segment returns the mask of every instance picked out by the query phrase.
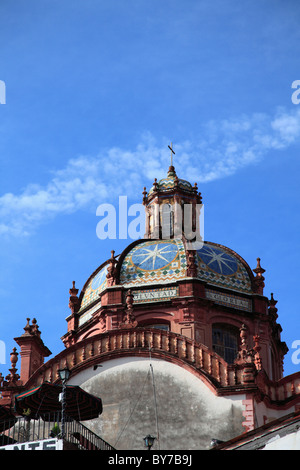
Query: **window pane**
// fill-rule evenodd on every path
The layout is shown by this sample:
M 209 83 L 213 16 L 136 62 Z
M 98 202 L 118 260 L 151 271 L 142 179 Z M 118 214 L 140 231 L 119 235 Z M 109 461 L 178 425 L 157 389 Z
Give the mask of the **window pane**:
M 228 325 L 219 325 L 213 327 L 212 334 L 213 350 L 218 354 L 225 359 L 225 361 L 232 364 L 236 358 L 238 349 L 238 330 Z
M 147 327 L 151 328 L 155 328 L 164 330 L 169 331 L 169 325 L 163 324 L 154 324 L 152 325 L 147 325 Z

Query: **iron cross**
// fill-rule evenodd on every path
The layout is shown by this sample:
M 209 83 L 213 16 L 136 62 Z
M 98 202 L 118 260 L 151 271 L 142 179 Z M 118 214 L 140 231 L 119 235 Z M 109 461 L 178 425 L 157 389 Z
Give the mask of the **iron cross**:
M 172 147 L 173 143 L 172 145 L 172 141 L 170 146 L 169 144 L 168 147 L 171 151 L 171 166 L 173 166 L 173 153 L 175 156 L 175 153 Z

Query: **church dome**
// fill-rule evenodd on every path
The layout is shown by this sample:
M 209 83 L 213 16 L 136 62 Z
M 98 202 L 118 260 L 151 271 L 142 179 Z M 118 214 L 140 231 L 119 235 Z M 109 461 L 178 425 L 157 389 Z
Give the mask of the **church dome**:
M 153 185 L 149 191 L 148 196 L 151 196 L 155 191 L 164 192 L 175 189 L 175 188 L 190 192 L 193 192 L 195 188 L 192 187 L 191 183 L 186 180 L 178 178 L 176 174 L 174 166 L 170 166 L 168 172 L 167 177 L 160 179 L 159 181 L 155 180 Z
M 119 284 L 127 288 L 131 288 L 161 284 L 170 284 L 186 278 L 187 261 L 185 247 L 182 239 L 168 239 L 166 240 L 140 240 L 129 245 L 119 257 Z M 195 260 L 197 268 L 197 279 L 207 282 L 207 287 L 215 286 L 246 294 L 252 294 L 251 279 L 251 270 L 247 264 L 239 255 L 229 248 L 210 242 L 204 242 L 203 247 L 197 251 Z M 99 299 L 101 293 L 107 288 L 107 273 L 108 261 L 97 269 L 89 278 L 83 290 L 80 311 Z
M 143 241 L 128 251 L 123 260 L 120 270 L 120 284 L 130 287 L 152 284 L 175 282 L 186 277 L 187 260 L 185 248 L 181 239 L 170 239 L 168 240 L 159 240 Z M 203 247 L 197 251 L 196 261 L 197 271 L 197 278 L 212 285 L 245 293 L 251 293 L 251 281 L 249 273 L 250 269 L 244 260 L 227 247 L 208 242 L 204 242 Z
M 176 177 L 174 176 L 169 176 L 165 178 L 162 178 L 157 184 L 157 190 L 161 192 L 163 192 L 174 189 L 175 187 L 176 181 Z M 188 181 L 178 178 L 177 181 L 177 187 L 183 190 L 189 191 L 193 191 L 193 189 L 192 185 Z M 154 184 L 149 191 L 149 196 L 154 192 L 155 188 Z

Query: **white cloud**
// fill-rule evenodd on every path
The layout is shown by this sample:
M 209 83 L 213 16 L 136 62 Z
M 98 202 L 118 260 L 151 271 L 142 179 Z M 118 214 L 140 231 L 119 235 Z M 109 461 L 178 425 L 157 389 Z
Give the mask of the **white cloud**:
M 272 129 L 278 134 L 281 141 L 281 145 L 288 145 L 295 142 L 295 141 L 300 135 L 300 127 L 299 123 L 300 119 L 300 111 L 297 110 L 293 115 L 283 112 L 274 119 L 271 124 Z
M 111 202 L 114 196 L 117 200 L 118 195 L 126 195 L 135 199 L 140 196 L 145 185 L 150 188 L 155 177 L 159 179 L 165 176 L 169 163 L 168 142 L 158 143 L 150 133 L 146 133 L 134 150 L 122 149 L 116 147 L 102 151 L 96 156 L 82 156 L 70 160 L 65 168 L 51 172 L 49 183 L 43 187 L 36 184 L 30 184 L 19 194 L 7 193 L 0 197 L 0 235 L 27 235 L 40 223 L 59 214 L 70 214 L 82 209 L 94 209 L 103 202 Z M 229 119 L 221 121 L 209 121 L 199 133 L 200 137 L 194 141 L 176 142 L 175 166 L 179 169 L 179 176 L 192 182 L 208 182 L 234 174 L 241 168 L 258 162 L 270 151 L 285 148 L 295 143 L 300 137 L 300 112 L 297 108 L 288 112 L 280 108 L 274 116 L 262 114 L 244 115 L 237 119 Z

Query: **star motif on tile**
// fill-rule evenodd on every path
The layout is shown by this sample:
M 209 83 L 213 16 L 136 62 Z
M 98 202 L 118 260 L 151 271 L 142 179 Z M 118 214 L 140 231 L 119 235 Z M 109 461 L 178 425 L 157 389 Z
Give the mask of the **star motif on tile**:
M 160 246 L 159 244 L 156 244 L 151 246 L 142 248 L 140 249 L 141 253 L 136 252 L 133 257 L 133 262 L 138 265 L 142 269 L 153 270 L 160 269 L 168 264 L 173 260 L 177 253 L 177 246 L 168 244 Z
M 201 250 L 199 250 L 199 255 L 203 260 L 206 264 L 208 266 L 215 271 L 221 274 L 229 275 L 235 273 L 237 269 L 237 264 L 235 260 L 228 254 L 216 249 L 211 248 L 206 246 Z

